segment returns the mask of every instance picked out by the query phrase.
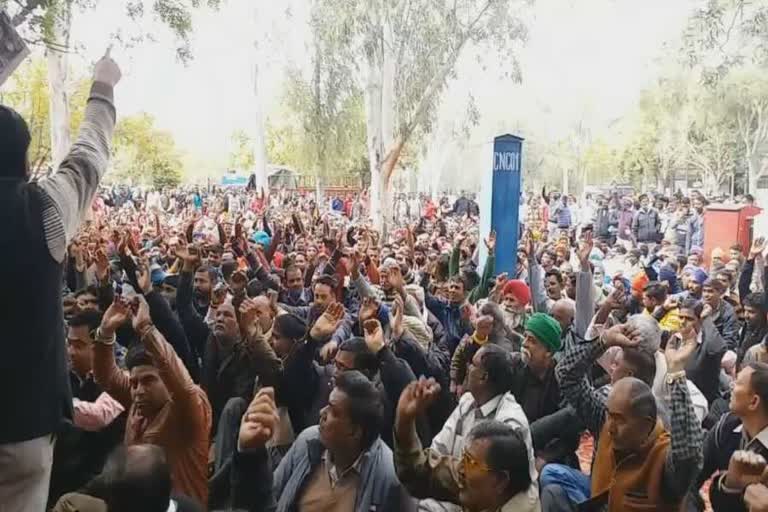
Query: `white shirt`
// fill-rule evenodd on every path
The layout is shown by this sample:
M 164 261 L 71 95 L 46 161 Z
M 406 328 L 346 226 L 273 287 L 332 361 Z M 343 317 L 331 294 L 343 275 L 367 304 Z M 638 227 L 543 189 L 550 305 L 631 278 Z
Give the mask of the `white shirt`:
M 539 504 L 537 479 L 538 475 L 536 468 L 529 423 L 521 406 L 509 392 L 496 396 L 482 406 L 478 408 L 471 393 L 467 392 L 461 398 L 459 403 L 432 442 L 431 448 L 442 454 L 460 458 L 462 454 L 466 443 L 466 439 L 475 424 L 484 420 L 497 420 L 512 427 L 520 433 L 525 441 L 528 450 L 529 468 L 532 484 L 527 493 L 521 493 L 513 498 L 507 505 L 524 502 L 531 506 L 520 508 L 510 508 L 509 510 L 538 510 Z M 445 502 L 439 502 L 430 499 L 420 501 L 418 509 L 421 511 L 458 512 L 462 509 L 456 505 Z M 506 505 L 502 510 L 508 510 Z

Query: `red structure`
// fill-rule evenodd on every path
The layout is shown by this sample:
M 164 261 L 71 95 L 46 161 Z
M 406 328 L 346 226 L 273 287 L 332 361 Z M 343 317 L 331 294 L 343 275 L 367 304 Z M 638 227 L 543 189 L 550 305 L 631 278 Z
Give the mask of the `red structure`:
M 744 255 L 748 254 L 753 238 L 753 227 L 754 219 L 762 210 L 756 206 L 725 204 L 710 204 L 706 209 L 704 215 L 704 257 L 706 264 L 710 265 L 710 256 L 713 249 L 719 247 L 727 253 L 730 246 L 738 242 L 742 246 Z

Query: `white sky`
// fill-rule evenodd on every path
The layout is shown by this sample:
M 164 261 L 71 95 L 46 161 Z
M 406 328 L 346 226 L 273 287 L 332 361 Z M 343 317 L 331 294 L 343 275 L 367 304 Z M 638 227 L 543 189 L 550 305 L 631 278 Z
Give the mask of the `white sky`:
M 641 89 L 653 82 L 659 72 L 658 62 L 666 47 L 676 47 L 691 9 L 704 0 L 538 0 L 528 14 L 530 39 L 520 56 L 524 82 L 520 86 L 501 80 L 495 71 L 486 71 L 483 79 L 477 79 L 479 70 L 473 59 L 463 59 L 457 82 L 449 89 L 442 111 L 452 115 L 464 109 L 467 93 L 472 92 L 483 115 L 480 126 L 473 131 L 473 141 L 524 126 L 552 140 L 563 136 L 578 118 L 587 119 L 594 133 L 608 132 L 610 122 L 631 110 Z M 219 11 L 202 10 L 195 16 L 194 59 L 186 68 L 175 59 L 173 38 L 165 27 L 152 25 L 155 43 L 148 42 L 125 52 L 112 52 L 123 68 L 124 78 L 116 94 L 120 115 L 147 111 L 156 117 L 159 126 L 172 132 L 182 150 L 197 158 L 224 162 L 229 152 L 229 136 L 234 129 L 248 129 L 254 106 L 252 83 L 255 35 L 272 31 L 270 39 L 259 38 L 271 61 L 264 80 L 264 106 L 273 113 L 278 105 L 284 61 L 307 62 L 306 0 L 293 0 L 292 17 L 285 16 L 285 3 L 248 0 L 227 0 Z M 137 31 L 125 17 L 118 1 L 102 1 L 96 10 L 76 15 L 72 37 L 84 47 L 72 62 L 83 67 L 96 60 L 118 26 L 125 32 Z M 259 4 L 258 24 L 254 5 Z

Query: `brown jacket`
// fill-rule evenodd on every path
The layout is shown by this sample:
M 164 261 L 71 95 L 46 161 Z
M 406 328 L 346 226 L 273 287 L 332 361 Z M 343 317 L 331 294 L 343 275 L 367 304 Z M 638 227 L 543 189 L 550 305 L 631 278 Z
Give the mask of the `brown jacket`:
M 669 503 L 662 495 L 662 481 L 667 454 L 671 448 L 671 438 L 658 419 L 657 424 L 646 443 L 639 451 L 625 456 L 617 461 L 612 438 L 606 422 L 600 435 L 591 481 L 592 500 L 604 500 L 607 494 L 608 508 L 609 512 L 672 511 L 679 511 L 681 503 Z
M 150 354 L 171 396 L 171 400 L 152 418 L 145 418 L 139 415 L 132 403 L 128 373 L 119 369 L 115 362 L 112 346 L 97 343 L 95 347 L 94 372 L 97 382 L 129 411 L 125 435 L 125 444 L 154 444 L 164 448 L 170 465 L 174 491 L 198 500 L 203 506 L 207 506 L 208 489 L 207 470 L 211 422 L 211 407 L 204 391 L 194 383 L 184 365 L 171 346 L 157 329 L 152 328 L 142 341 L 148 354 Z

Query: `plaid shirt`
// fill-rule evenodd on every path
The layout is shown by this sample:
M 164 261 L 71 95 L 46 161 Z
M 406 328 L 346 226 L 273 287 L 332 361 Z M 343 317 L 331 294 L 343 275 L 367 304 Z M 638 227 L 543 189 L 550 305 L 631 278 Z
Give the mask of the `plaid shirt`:
M 687 386 L 684 381 L 678 379 L 668 386 L 670 395 L 669 399 L 671 448 L 665 464 L 663 479 L 664 487 L 672 494 L 669 498 L 678 498 L 683 496 L 689 489 L 702 464 L 702 445 L 703 433 L 699 422 L 696 417 Z M 556 375 L 560 385 L 561 393 L 574 409 L 595 438 L 596 445 L 607 415 L 607 409 L 604 398 L 589 382 L 586 376 L 588 370 L 605 351 L 607 346 L 600 340 L 572 345 L 556 368 Z

